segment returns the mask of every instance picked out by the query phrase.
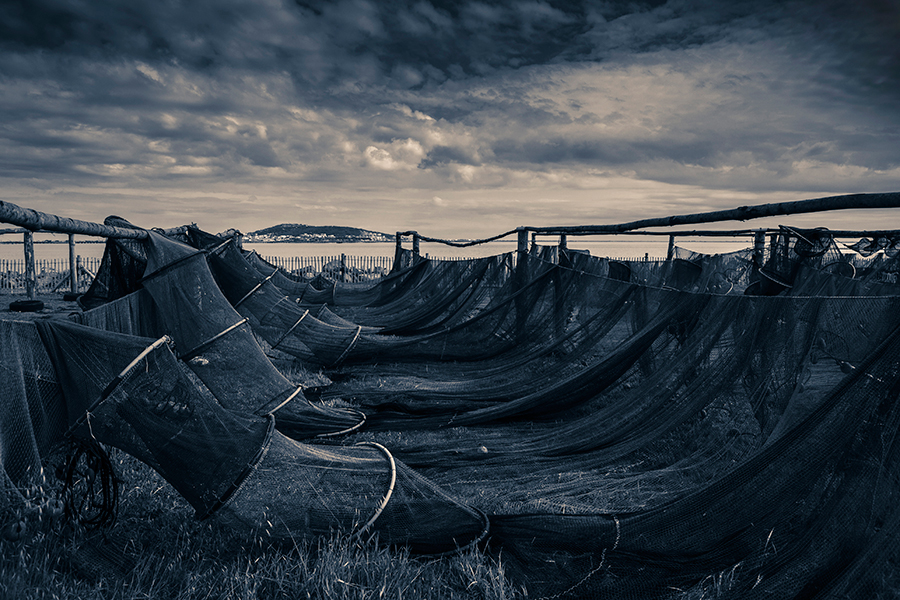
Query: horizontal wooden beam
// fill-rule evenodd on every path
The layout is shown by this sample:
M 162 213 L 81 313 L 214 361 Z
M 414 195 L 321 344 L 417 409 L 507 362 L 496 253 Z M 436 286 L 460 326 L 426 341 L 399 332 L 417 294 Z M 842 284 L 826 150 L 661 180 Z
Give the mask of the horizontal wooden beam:
M 455 247 L 468 247 L 506 238 L 523 229 L 539 235 L 599 235 L 610 234 L 700 236 L 731 236 L 755 234 L 757 230 L 703 231 L 670 231 L 660 232 L 638 231 L 649 227 L 667 227 L 727 221 L 744 221 L 758 218 L 839 210 L 900 208 L 900 192 L 854 194 L 797 201 L 738 207 L 733 209 L 646 219 L 626 223 L 602 225 L 538 227 L 521 227 L 487 238 L 472 240 L 449 240 L 424 236 L 413 231 L 397 232 L 398 244 L 402 237 L 415 234 L 422 241 L 440 243 Z M 876 231 L 846 231 L 832 232 L 836 236 L 854 236 L 867 237 L 874 234 L 889 234 L 895 230 Z M 773 232 L 781 231 L 775 228 Z
M 766 217 L 831 211 L 835 210 L 900 208 L 900 191 L 890 193 L 855 194 L 797 201 L 738 207 L 734 209 L 647 219 L 618 224 L 568 227 L 527 227 L 528 230 L 542 234 L 550 234 L 587 235 L 601 233 L 618 233 L 650 227 L 671 226 L 728 221 L 742 221 Z
M 145 239 L 149 233 L 145 230 L 117 227 L 62 217 L 30 209 L 20 207 L 12 203 L 0 201 L 0 223 L 9 223 L 26 229 L 30 231 L 41 231 L 77 234 L 100 237 L 124 239 Z

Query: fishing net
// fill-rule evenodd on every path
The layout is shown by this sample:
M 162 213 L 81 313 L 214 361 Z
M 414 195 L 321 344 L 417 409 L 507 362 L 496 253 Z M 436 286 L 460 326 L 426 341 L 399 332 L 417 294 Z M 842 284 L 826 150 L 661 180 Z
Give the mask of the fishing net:
M 57 369 L 62 390 L 84 389 L 84 399 L 67 400 L 71 415 L 105 396 L 75 430 L 123 447 L 164 472 L 200 514 L 212 513 L 232 527 L 279 541 L 319 535 L 334 529 L 436 554 L 484 539 L 530 596 L 647 598 L 703 596 L 705 582 L 729 573 L 726 597 L 892 597 L 900 587 L 896 540 L 900 530 L 900 449 L 895 442 L 900 420 L 900 302 L 888 243 L 866 256 L 846 256 L 826 233 L 784 229 L 760 258 L 745 252 L 710 257 L 678 250 L 672 261 L 617 261 L 547 248 L 448 265 L 399 252 L 398 271 L 411 268 L 380 291 L 373 284 L 316 316 L 317 304 L 298 302 L 229 245 L 202 253 L 155 233 L 146 249 L 145 289 L 83 314 L 82 322 L 111 324 L 132 333 L 164 329 L 187 362 L 178 362 L 164 341 L 126 369 L 153 340 L 71 326 L 44 336 L 54 360 L 93 374 L 84 385 Z M 249 342 L 251 327 L 272 349 L 298 348 L 296 358 L 324 366 L 333 383 L 308 392 L 315 397 L 357 405 L 368 414 L 367 427 L 330 446 L 301 444 L 270 428 L 272 400 L 291 394 L 280 375 L 237 364 L 264 354 Z M 235 458 L 210 467 L 196 482 L 177 482 L 188 441 L 231 437 L 199 445 Z M 224 343 L 238 332 L 248 343 Z M 166 438 L 185 427 L 170 449 Z
M 525 352 L 548 325 L 548 319 L 556 318 L 556 312 L 540 310 L 543 305 L 557 301 L 560 294 L 557 281 L 551 274 L 553 264 L 538 259 L 515 270 L 511 278 L 506 267 L 499 266 L 495 269 L 502 284 L 481 286 L 481 280 L 469 279 L 470 284 L 486 293 L 465 296 L 464 300 L 445 303 L 442 316 L 431 314 L 429 325 L 440 321 L 439 327 L 429 329 L 430 333 L 403 336 L 365 329 L 362 325 L 345 325 L 326 323 L 310 315 L 308 310 L 292 302 L 273 284 L 253 276 L 251 271 L 226 255 L 221 261 L 211 257 L 218 284 L 229 298 L 256 327 L 259 334 L 276 348 L 305 361 L 330 366 L 382 361 L 409 361 L 434 360 L 444 362 L 458 360 L 480 360 L 512 351 Z M 508 256 L 499 263 L 506 266 Z M 461 293 L 454 281 L 453 287 Z
M 486 516 L 462 504 L 396 460 L 381 446 L 370 444 L 348 447 L 324 447 L 301 444 L 275 431 L 273 416 L 262 417 L 225 410 L 211 393 L 171 352 L 169 338 L 153 340 L 98 330 L 62 321 L 38 324 L 66 393 L 72 436 L 117 447 L 155 468 L 185 499 L 202 519 L 214 515 L 223 523 L 242 532 L 275 542 L 289 542 L 339 531 L 355 536 L 374 535 L 383 543 L 408 546 L 413 552 L 438 553 L 455 550 L 484 538 L 487 528 Z
M 139 282 L 146 264 L 146 257 L 143 242 L 138 240 L 107 238 L 104 252 L 99 269 L 86 292 L 78 297 L 77 302 L 82 309 L 88 310 L 124 296 L 140 288 Z M 110 226 L 135 229 L 135 227 L 120 217 L 110 216 L 105 219 L 104 224 Z
M 149 239 L 147 273 L 141 282 L 158 308 L 166 327 L 174 339 L 178 354 L 207 386 L 227 409 L 254 414 L 266 414 L 278 411 L 280 429 L 299 439 L 320 435 L 336 435 L 359 428 L 365 417 L 355 410 L 313 405 L 307 401 L 299 387 L 287 380 L 272 364 L 262 351 L 245 320 L 233 309 L 218 289 L 209 271 L 204 253 L 151 231 Z
M 895 551 L 878 554 L 898 532 L 898 507 L 892 499 L 898 487 L 897 404 L 900 339 L 895 332 L 800 421 L 722 477 L 674 501 L 638 513 L 572 516 L 542 514 L 492 516 L 494 543 L 501 545 L 509 567 L 526 576 L 533 594 L 552 593 L 572 597 L 602 596 L 661 597 L 695 584 L 708 575 L 736 567 L 740 571 L 729 597 L 852 597 L 869 597 L 874 593 L 889 593 L 896 580 Z
M 27 499 L 23 493 L 43 484 L 43 461 L 61 438 L 66 428 L 66 416 L 59 381 L 33 323 L 0 320 L 0 426 L 0 529 L 4 530 L 18 521 L 12 518 L 16 513 L 20 514 L 37 500 L 42 502 L 48 499 L 31 496 Z

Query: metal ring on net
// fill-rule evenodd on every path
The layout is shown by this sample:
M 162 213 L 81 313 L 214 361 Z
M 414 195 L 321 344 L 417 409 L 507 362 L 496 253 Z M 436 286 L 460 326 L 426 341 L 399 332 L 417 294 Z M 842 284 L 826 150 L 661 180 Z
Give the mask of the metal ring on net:
M 355 431 L 361 428 L 366 423 L 366 415 L 361 411 L 349 408 L 341 408 L 346 412 L 357 415 L 360 420 L 354 425 L 341 431 L 322 433 L 315 436 L 317 438 L 326 438 L 344 435 Z M 322 408 L 313 404 L 306 398 L 307 404 L 312 408 L 321 412 L 324 412 Z
M 385 454 L 389 461 L 391 466 L 391 480 L 388 491 L 374 515 L 359 529 L 350 536 L 350 541 L 359 541 L 360 537 L 374 524 L 384 511 L 392 495 L 396 485 L 396 463 L 393 457 L 387 448 L 375 442 L 362 442 L 355 445 L 367 445 L 375 447 Z M 486 514 L 482 510 L 472 507 L 466 507 L 473 511 L 481 517 L 484 523 L 483 529 L 474 539 L 464 546 L 458 547 L 453 550 L 439 553 L 427 554 L 427 556 L 437 557 L 455 554 L 459 553 L 475 546 L 483 541 L 488 535 L 490 531 L 490 521 Z
M 90 413 L 106 400 L 114 390 L 124 379 L 140 362 L 143 359 L 153 351 L 164 344 L 173 344 L 173 340 L 169 335 L 165 335 L 152 343 L 135 357 L 104 389 L 100 396 L 67 430 L 66 435 L 70 435 L 88 419 L 89 419 Z

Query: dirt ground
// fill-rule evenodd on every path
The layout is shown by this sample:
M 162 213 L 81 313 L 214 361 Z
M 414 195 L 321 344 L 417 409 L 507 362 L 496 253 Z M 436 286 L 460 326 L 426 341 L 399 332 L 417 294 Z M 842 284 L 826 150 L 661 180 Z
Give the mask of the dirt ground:
M 34 299 L 44 302 L 44 308 L 36 312 L 19 312 L 10 310 L 10 304 L 16 301 L 28 299 L 24 294 L 0 294 L 0 320 L 30 320 L 68 318 L 73 313 L 78 313 L 82 312 L 76 301 L 64 301 L 62 292 L 56 294 L 37 294 Z

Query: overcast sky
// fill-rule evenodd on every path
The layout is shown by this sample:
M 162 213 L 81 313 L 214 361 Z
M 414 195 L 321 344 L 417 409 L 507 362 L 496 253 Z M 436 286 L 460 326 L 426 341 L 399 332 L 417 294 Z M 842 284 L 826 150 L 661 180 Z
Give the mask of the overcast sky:
M 64 216 L 95 221 L 114 213 L 145 227 L 169 227 L 194 222 L 210 232 L 234 227 L 246 232 L 282 222 L 354 226 L 386 232 L 415 229 L 428 236 L 483 237 L 518 226 L 593 224 L 856 192 L 900 191 L 900 3 L 896 0 L 816 1 L 558 1 L 319 0 L 18 0 L 0 7 L 0 199 Z M 832 227 L 887 226 L 855 211 L 823 222 Z

